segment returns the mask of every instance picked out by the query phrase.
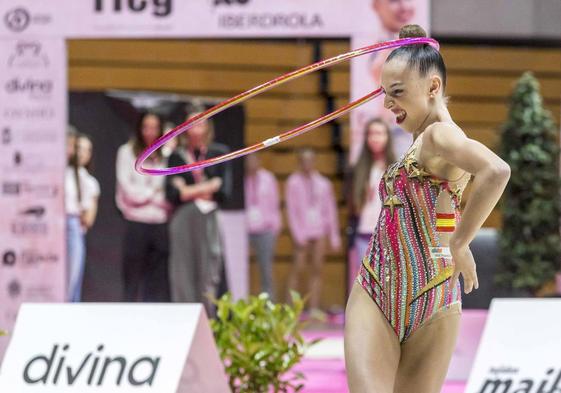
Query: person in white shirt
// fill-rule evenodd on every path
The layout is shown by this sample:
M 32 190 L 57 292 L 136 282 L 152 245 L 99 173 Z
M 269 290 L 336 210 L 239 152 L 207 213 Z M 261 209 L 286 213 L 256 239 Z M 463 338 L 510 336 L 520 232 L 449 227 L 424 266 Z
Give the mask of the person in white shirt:
M 85 258 L 86 254 L 85 243 L 85 235 L 87 231 L 94 224 L 97 213 L 98 201 L 100 193 L 99 183 L 89 172 L 87 168 L 91 168 L 91 164 L 93 145 L 89 137 L 75 131 L 74 127 L 69 127 L 67 146 L 68 164 L 65 174 L 65 208 L 67 216 L 67 248 L 68 270 L 68 292 L 67 299 L 71 302 L 80 302 L 85 266 Z
M 163 126 L 161 117 L 154 113 L 146 112 L 141 114 L 134 136 L 118 150 L 116 162 L 116 204 L 125 219 L 126 225 L 123 246 L 123 276 L 124 300 L 128 302 L 142 301 L 155 302 L 169 302 L 168 258 L 169 252 L 167 225 L 170 207 L 165 198 L 164 177 L 143 175 L 135 171 L 134 164 L 140 153 L 162 135 Z M 162 168 L 166 165 L 160 149 L 150 156 L 146 163 L 146 167 Z
M 362 260 L 365 255 L 371 235 L 374 231 L 382 206 L 378 187 L 383 174 L 389 164 L 395 161 L 392 142 L 392 134 L 388 124 L 380 118 L 374 118 L 366 123 L 364 142 L 357 162 L 352 171 L 351 184 L 347 188 L 351 195 L 347 196 L 350 213 L 351 225 L 351 231 L 354 235 L 350 246 L 354 245 L 354 257 L 350 265 L 350 277 L 355 278 Z

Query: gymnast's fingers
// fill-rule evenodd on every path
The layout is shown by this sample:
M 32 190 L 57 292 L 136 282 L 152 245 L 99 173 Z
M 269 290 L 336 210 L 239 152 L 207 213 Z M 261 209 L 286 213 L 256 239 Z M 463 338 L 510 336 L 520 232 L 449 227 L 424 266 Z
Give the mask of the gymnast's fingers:
M 465 274 L 464 272 L 463 276 L 464 286 L 464 290 L 465 294 L 469 294 L 472 291 L 473 287 L 473 280 L 470 274 Z
M 479 288 L 479 285 L 477 273 L 475 270 L 474 275 L 474 288 L 477 289 Z
M 451 288 L 455 288 L 457 284 L 458 278 L 459 280 L 459 275 L 460 273 L 456 267 L 455 269 L 451 279 Z

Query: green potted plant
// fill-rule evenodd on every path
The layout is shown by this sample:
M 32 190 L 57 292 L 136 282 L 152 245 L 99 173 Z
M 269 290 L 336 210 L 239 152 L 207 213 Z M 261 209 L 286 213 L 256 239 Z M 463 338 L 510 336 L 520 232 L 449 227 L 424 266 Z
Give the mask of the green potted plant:
M 508 118 L 502 129 L 501 148 L 501 155 L 510 166 L 512 174 L 501 205 L 503 223 L 500 235 L 500 245 L 501 253 L 498 273 L 496 279 L 500 286 L 513 290 L 526 290 L 533 294 L 546 283 L 552 281 L 559 270 L 560 248 L 561 243 L 559 223 L 560 212 L 559 205 L 559 157 L 558 132 L 550 113 L 544 108 L 538 82 L 528 71 L 518 81 L 511 97 Z
M 300 332 L 304 325 L 299 319 L 304 306 L 304 300 L 295 292 L 291 292 L 292 304 L 274 304 L 266 293 L 234 301 L 229 293 L 214 301 L 217 307 L 216 319 L 211 320 L 211 327 L 214 333 L 220 355 L 224 363 L 230 386 L 234 393 L 288 392 L 296 392 L 302 389 L 304 376 L 300 373 L 289 373 L 290 369 L 301 360 L 306 349 L 317 341 L 305 342 Z

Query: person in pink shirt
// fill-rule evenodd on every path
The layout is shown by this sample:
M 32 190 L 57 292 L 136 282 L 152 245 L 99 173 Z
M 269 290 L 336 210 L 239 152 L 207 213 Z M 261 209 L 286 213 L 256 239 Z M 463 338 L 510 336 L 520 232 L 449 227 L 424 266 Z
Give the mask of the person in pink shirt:
M 260 268 L 261 284 L 261 290 L 269 294 L 270 298 L 274 300 L 273 274 L 272 270 L 274 253 L 277 236 L 281 227 L 280 206 L 278 184 L 273 174 L 261 167 L 259 157 L 255 154 L 246 156 L 245 163 L 246 170 L 244 180 L 246 213 L 250 244 L 254 251 Z
M 288 289 L 298 289 L 298 279 L 302 273 L 306 258 L 306 253 L 310 251 L 313 270 L 309 276 L 309 288 L 310 292 L 309 307 L 312 315 L 319 311 L 321 287 L 321 272 L 324 261 L 326 239 L 329 238 L 332 250 L 339 250 L 341 245 L 336 205 L 332 186 L 329 180 L 315 170 L 315 152 L 310 148 L 302 148 L 298 154 L 299 169 L 288 178 L 286 186 L 286 204 L 289 226 L 294 246 L 294 260 L 288 281 Z

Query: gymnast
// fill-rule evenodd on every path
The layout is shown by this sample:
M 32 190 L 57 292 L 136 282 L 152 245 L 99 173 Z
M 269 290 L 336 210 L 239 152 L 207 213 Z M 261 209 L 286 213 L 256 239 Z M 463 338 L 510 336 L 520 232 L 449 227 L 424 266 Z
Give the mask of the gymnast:
M 465 294 L 478 288 L 476 266 L 469 245 L 498 201 L 510 177 L 510 168 L 506 163 L 481 143 L 469 138 L 453 120 L 446 106 L 446 69 L 441 53 L 431 45 L 404 45 L 392 51 L 383 66 L 381 82 L 385 95 L 384 106 L 394 114 L 399 125 L 413 135 L 414 141 L 406 153 L 383 174 L 379 189 L 383 207 L 347 303 L 345 333 L 345 357 L 349 388 L 352 393 L 439 393 L 456 343 L 461 313 L 461 289 L 458 277 L 462 276 Z M 400 32 L 400 39 L 427 36 L 418 25 L 406 25 Z M 462 193 L 472 175 L 474 176 L 469 198 L 461 215 L 460 208 Z

